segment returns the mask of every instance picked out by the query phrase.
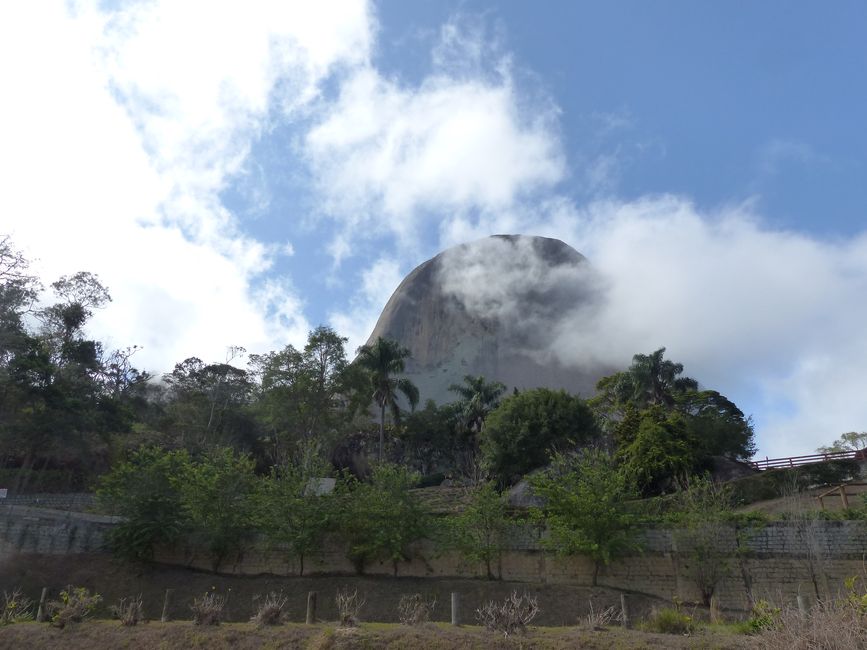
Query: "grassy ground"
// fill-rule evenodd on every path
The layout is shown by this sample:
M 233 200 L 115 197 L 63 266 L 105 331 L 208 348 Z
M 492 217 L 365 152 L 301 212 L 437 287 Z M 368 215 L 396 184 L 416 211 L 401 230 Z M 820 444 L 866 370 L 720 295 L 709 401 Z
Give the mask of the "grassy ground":
M 204 648 L 208 650 L 270 648 L 301 648 L 313 650 L 363 649 L 428 650 L 465 649 L 516 649 L 563 650 L 577 648 L 593 650 L 624 650 L 644 648 L 685 648 L 732 649 L 753 647 L 753 638 L 721 632 L 703 631 L 688 637 L 648 633 L 609 627 L 598 631 L 576 628 L 533 628 L 527 634 L 508 638 L 473 626 L 456 628 L 445 624 L 428 624 L 412 628 L 394 624 L 365 624 L 355 629 L 341 629 L 325 624 L 311 626 L 292 624 L 260 629 L 246 623 L 223 624 L 217 627 L 198 627 L 189 622 L 149 623 L 129 628 L 122 627 L 115 621 L 90 621 L 60 630 L 45 624 L 25 623 L 0 628 L 0 649 L 30 649 L 97 650 L 121 648 L 149 649 Z

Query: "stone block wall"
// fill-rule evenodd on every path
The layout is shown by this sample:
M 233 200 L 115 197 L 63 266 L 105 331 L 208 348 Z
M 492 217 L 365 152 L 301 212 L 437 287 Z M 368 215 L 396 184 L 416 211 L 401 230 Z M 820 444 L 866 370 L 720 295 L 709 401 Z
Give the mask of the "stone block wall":
M 115 517 L 24 506 L 4 505 L 0 507 L 0 559 L 15 553 L 68 554 L 98 552 L 104 550 L 107 531 L 118 521 Z
M 805 523 L 783 521 L 743 531 L 724 526 L 714 539 L 723 557 L 723 576 L 715 592 L 723 609 L 748 610 L 751 600 L 765 598 L 774 602 L 793 602 L 798 593 L 810 600 L 837 594 L 848 576 L 864 574 L 867 551 L 867 521 L 813 521 Z M 696 561 L 680 535 L 668 528 L 649 528 L 642 532 L 642 551 L 599 568 L 598 585 L 668 599 L 676 597 L 690 603 L 701 599 L 696 580 Z M 0 558 L 17 552 L 63 554 L 102 551 L 107 531 L 118 521 L 114 517 L 8 505 L 0 507 Z M 532 583 L 591 585 L 594 567 L 592 561 L 582 556 L 561 557 L 543 550 L 538 530 L 530 526 L 513 530 L 509 547 L 493 570 L 504 579 Z M 397 564 L 375 562 L 365 568 L 367 575 L 394 575 L 396 567 L 398 576 L 450 578 L 484 576 L 485 568 L 468 563 L 454 552 L 443 552 L 424 542 L 414 549 L 412 561 Z M 228 560 L 219 568 L 219 572 L 242 575 L 270 574 L 299 575 L 299 562 L 282 550 L 258 543 L 239 557 Z M 352 574 L 356 570 L 337 543 L 328 543 L 313 557 L 305 558 L 304 574 Z M 201 548 L 158 549 L 156 559 L 162 563 L 207 570 L 213 569 L 211 560 Z

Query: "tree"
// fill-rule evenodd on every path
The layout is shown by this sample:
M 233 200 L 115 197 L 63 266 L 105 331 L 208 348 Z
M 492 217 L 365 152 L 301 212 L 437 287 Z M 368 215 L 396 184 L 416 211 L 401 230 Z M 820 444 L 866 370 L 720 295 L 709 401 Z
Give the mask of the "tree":
M 679 376 L 683 373 L 683 365 L 664 359 L 665 348 L 663 347 L 648 355 L 634 354 L 630 368 L 603 378 L 597 383 L 597 394 L 591 401 L 591 405 L 605 421 L 616 421 L 628 406 L 640 409 L 652 406 L 674 407 L 677 396 L 691 390 L 697 390 L 698 384 L 693 378 Z
M 217 570 L 227 557 L 240 554 L 245 540 L 251 533 L 254 521 L 253 496 L 255 489 L 254 463 L 249 457 L 235 454 L 230 448 L 215 448 L 192 466 L 181 486 L 182 508 L 190 522 L 194 540 L 208 549 L 211 555 L 213 570 Z
M 207 364 L 197 357 L 191 357 L 175 365 L 172 372 L 162 377 L 170 389 L 170 400 L 167 409 L 172 422 L 180 437 L 180 443 L 194 449 L 211 447 L 231 443 L 238 445 L 251 428 L 243 413 L 244 407 L 249 403 L 252 387 L 247 371 L 230 364 L 234 359 L 246 352 L 242 347 L 232 346 L 227 349 L 226 361 Z
M 405 359 L 410 356 L 409 350 L 402 347 L 395 341 L 378 337 L 374 344 L 361 346 L 358 350 L 358 357 L 355 363 L 366 372 L 369 381 L 370 399 L 380 407 L 379 438 L 379 461 L 383 462 L 385 416 L 387 408 L 391 413 L 394 421 L 398 422 L 400 418 L 400 410 L 398 402 L 398 393 L 403 393 L 413 410 L 419 401 L 419 390 L 409 379 L 394 377 L 405 370 Z
M 345 501 L 340 511 L 339 532 L 347 546 L 347 556 L 353 563 L 360 575 L 370 562 L 376 560 L 393 562 L 394 575 L 398 575 L 398 562 L 411 560 L 410 548 L 413 543 L 427 536 L 429 527 L 428 516 L 418 499 L 410 490 L 417 482 L 418 476 L 403 467 L 382 463 L 374 467 L 370 482 L 362 482 L 350 477 L 344 477 L 341 498 Z
M 460 414 L 457 404 L 446 404 L 439 406 L 432 400 L 427 400 L 423 408 L 417 409 L 403 419 L 403 425 L 399 433 L 403 449 L 403 462 L 418 470 L 425 476 L 436 469 L 455 466 L 459 455 L 466 451 L 467 443 L 459 430 Z
M 447 526 L 448 546 L 455 547 L 463 557 L 474 564 L 484 563 L 487 579 L 493 579 L 492 563 L 500 558 L 507 542 L 507 534 L 511 524 L 508 514 L 508 505 L 504 495 L 498 492 L 494 483 L 488 482 L 473 488 L 468 505 L 458 514 L 451 517 Z
M 655 410 L 678 414 L 682 417 L 699 459 L 704 463 L 712 456 L 724 456 L 737 460 L 748 460 L 755 452 L 753 423 L 733 402 L 717 391 L 700 389 L 696 380 L 682 376 L 684 365 L 664 359 L 665 348 L 661 348 L 648 355 L 636 354 L 629 369 L 603 378 L 597 384 L 597 394 L 589 402 L 606 431 L 618 439 L 618 431 L 624 429 L 624 421 L 630 417 L 641 419 L 646 411 Z
M 483 466 L 501 486 L 512 483 L 528 472 L 546 464 L 551 453 L 555 451 L 573 451 L 597 438 L 599 432 L 594 416 L 584 401 L 561 390 L 556 391 L 545 388 L 537 388 L 509 396 L 488 416 L 485 427 L 480 435 Z
M 284 465 L 290 461 L 295 444 L 317 440 L 326 448 L 333 441 L 350 412 L 344 404 L 346 394 L 350 389 L 347 384 L 346 338 L 339 336 L 331 328 L 320 326 L 310 332 L 304 349 L 300 351 L 290 345 L 280 351 L 250 357 L 250 375 L 255 379 L 255 397 L 251 409 L 262 430 L 261 442 L 265 444 L 275 464 Z
M 687 424 L 689 435 L 698 445 L 698 452 L 701 457 L 718 456 L 725 456 L 732 459 L 746 461 L 755 454 L 754 430 L 751 417 L 745 417 L 743 412 L 730 400 L 715 390 L 690 390 L 677 397 L 676 410 L 687 416 Z
M 850 431 L 852 432 L 843 433 L 840 438 L 829 445 L 820 447 L 816 450 L 820 453 L 833 453 L 851 451 L 860 451 L 867 448 L 867 432 L 860 432 Z
M 309 466 L 297 462 L 279 468 L 273 467 L 270 475 L 261 480 L 259 484 L 257 516 L 259 526 L 271 543 L 285 547 L 290 555 L 298 560 L 299 575 L 303 575 L 305 558 L 321 547 L 324 536 L 332 524 L 332 495 L 320 494 L 317 488 L 316 480 L 324 475 L 325 468 L 320 464 Z
M 678 507 L 673 517 L 676 527 L 673 532 L 676 540 L 678 553 L 686 558 L 688 571 L 690 576 L 702 595 L 702 604 L 708 607 L 719 583 L 730 573 L 729 552 L 720 542 L 724 537 L 729 526 L 728 520 L 731 513 L 731 490 L 714 483 L 709 477 L 693 477 L 684 491 L 678 494 Z
M 460 398 L 458 403 L 462 416 L 464 425 L 467 429 L 476 434 L 480 432 L 489 413 L 499 405 L 500 398 L 507 388 L 499 381 L 489 382 L 482 376 L 465 375 L 463 384 L 452 384 L 448 389 L 458 394 Z
M 594 561 L 592 584 L 596 586 L 600 566 L 609 564 L 612 560 L 639 547 L 635 537 L 635 517 L 627 509 L 625 503 L 637 496 L 625 474 L 617 471 L 614 461 L 610 456 L 597 449 L 586 449 L 574 454 L 556 454 L 547 470 L 528 478 L 534 493 L 543 500 L 545 505 L 532 510 L 532 517 L 546 525 L 548 536 L 543 539 L 543 544 L 562 555 L 585 554 Z
M 666 411 L 662 406 L 656 406 L 641 413 L 637 420 L 637 427 L 631 432 L 621 431 L 617 457 L 621 462 L 621 472 L 645 494 L 657 493 L 667 488 L 675 487 L 678 480 L 683 480 L 697 470 L 700 457 L 696 442 L 691 436 L 686 418 L 679 413 Z
M 97 496 L 101 504 L 111 512 L 123 518 L 109 533 L 109 543 L 114 553 L 123 559 L 142 562 L 153 560 L 154 548 L 161 545 L 170 546 L 182 536 L 186 521 L 182 507 L 181 486 L 185 483 L 191 468 L 191 461 L 186 451 L 166 451 L 153 447 L 143 447 L 131 453 L 127 459 L 115 464 L 109 472 L 100 478 Z

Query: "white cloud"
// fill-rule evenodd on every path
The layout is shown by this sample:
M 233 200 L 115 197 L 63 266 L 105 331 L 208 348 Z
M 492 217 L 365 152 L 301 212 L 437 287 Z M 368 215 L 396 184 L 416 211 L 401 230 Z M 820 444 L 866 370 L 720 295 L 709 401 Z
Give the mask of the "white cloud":
M 447 236 L 469 237 L 503 231 L 504 223 L 513 231 L 559 237 L 587 256 L 597 276 L 548 276 L 545 281 L 577 286 L 590 280 L 595 303 L 576 302 L 576 309 L 548 330 L 550 350 L 566 363 L 582 363 L 590 359 L 625 368 L 633 354 L 667 346 L 667 357 L 683 362 L 688 373 L 758 414 L 758 437 L 762 454 L 783 455 L 807 453 L 847 431 L 867 429 L 867 380 L 862 370 L 867 364 L 867 302 L 867 232 L 849 241 L 820 241 L 808 235 L 769 227 L 746 206 L 730 207 L 712 213 L 700 211 L 684 198 L 663 195 L 632 202 L 599 202 L 580 209 L 563 200 L 552 200 L 535 210 L 514 208 L 501 219 L 488 215 L 475 222 L 454 218 L 445 231 Z M 475 294 L 464 302 L 475 309 L 508 308 L 508 301 L 496 300 L 504 284 L 515 285 L 513 276 L 494 263 L 461 286 Z M 538 266 L 520 256 L 514 261 L 527 277 L 539 277 Z M 520 309 L 510 309 L 511 318 L 520 318 Z
M 516 89 L 507 56 L 500 56 L 489 69 L 479 70 L 482 45 L 471 35 L 463 34 L 450 22 L 436 51 L 434 72 L 418 85 L 407 86 L 368 67 L 359 69 L 342 85 L 338 100 L 307 134 L 304 146 L 323 200 L 323 213 L 337 220 L 343 229 L 338 239 L 370 235 L 393 235 L 405 246 L 416 246 L 419 226 L 425 214 L 481 209 L 504 210 L 517 199 L 554 186 L 565 176 L 565 164 L 555 131 L 556 109 L 546 100 L 527 105 L 526 98 Z M 346 254 L 346 245 L 335 245 L 335 253 Z M 452 61 L 462 61 L 460 70 L 455 68 Z
M 113 293 L 114 303 L 94 319 L 93 334 L 118 346 L 137 343 L 145 348 L 135 361 L 151 370 L 162 371 L 189 354 L 221 359 L 225 345 L 242 344 L 252 349 L 280 347 L 288 340 L 303 341 L 308 327 L 290 282 L 261 281 L 281 247 L 266 245 L 242 234 L 233 215 L 222 204 L 219 197 L 232 175 L 239 172 L 252 144 L 273 118 L 292 114 L 315 100 L 321 83 L 336 67 L 357 65 L 367 60 L 373 37 L 372 17 L 365 1 L 294 3 L 125 3 L 118 9 L 104 11 L 93 3 L 4 3 L 0 11 L 0 76 L 5 97 L 0 109 L 0 202 L 4 215 L 3 228 L 38 264 L 46 279 L 83 269 L 97 272 Z

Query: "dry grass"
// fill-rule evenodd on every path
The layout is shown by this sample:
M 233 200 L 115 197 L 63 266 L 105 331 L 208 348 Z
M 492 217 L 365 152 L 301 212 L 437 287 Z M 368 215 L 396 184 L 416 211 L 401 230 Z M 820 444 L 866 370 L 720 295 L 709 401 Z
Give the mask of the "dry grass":
M 797 609 L 789 608 L 782 611 L 774 628 L 761 634 L 757 640 L 757 647 L 769 650 L 860 650 L 867 649 L 867 613 L 855 604 L 843 601 L 832 603 L 818 603 L 806 616 L 802 616 Z
M 145 620 L 141 594 L 136 597 L 126 598 L 120 599 L 119 603 L 111 608 L 112 614 L 115 618 L 119 619 L 122 625 L 127 627 L 134 626 Z
M 191 608 L 193 615 L 193 621 L 195 625 L 219 625 L 223 620 L 225 604 L 225 598 L 212 591 L 206 593 L 201 596 L 194 599 Z
M 427 600 L 420 594 L 416 593 L 410 595 L 406 594 L 401 597 L 398 607 L 398 618 L 403 625 L 412 626 L 420 625 L 429 622 L 432 613 L 436 605 L 436 599 Z
M 356 628 L 337 628 L 333 625 L 317 625 L 289 624 L 277 627 L 258 627 L 250 623 L 234 623 L 213 627 L 198 627 L 189 622 L 151 623 L 125 629 L 111 621 L 89 621 L 62 631 L 46 625 L 28 623 L 0 628 L 0 648 L 14 648 L 23 650 L 61 647 L 65 650 L 104 650 L 117 648 L 156 649 L 206 648 L 212 650 L 275 648 L 303 648 L 319 650 L 367 649 L 442 650 L 462 649 L 493 650 L 563 650 L 579 648 L 590 650 L 672 649 L 703 648 L 714 650 L 749 648 L 754 640 L 741 635 L 700 633 L 692 637 L 652 634 L 617 628 L 596 632 L 574 628 L 533 628 L 524 635 L 508 637 L 473 626 L 457 628 L 442 624 L 409 627 L 393 624 L 364 624 Z
M 513 591 L 503 602 L 490 601 L 476 610 L 476 618 L 486 630 L 502 633 L 505 637 L 516 634 L 525 634 L 530 623 L 535 619 L 539 612 L 538 599 L 527 594 L 518 595 L 517 591 Z
M 360 611 L 365 603 L 365 599 L 359 598 L 357 589 L 350 591 L 348 587 L 338 591 L 335 597 L 335 602 L 337 607 L 340 627 L 347 628 L 356 627 L 360 621 Z
M 20 589 L 16 588 L 11 593 L 4 590 L 3 597 L 2 611 L 0 611 L 0 626 L 28 621 L 33 619 L 34 604 L 32 600 L 26 597 Z
M 272 591 L 263 598 L 255 597 L 254 601 L 256 604 L 256 612 L 251 618 L 251 622 L 258 626 L 279 625 L 284 622 L 284 609 L 288 599 L 282 592 Z

